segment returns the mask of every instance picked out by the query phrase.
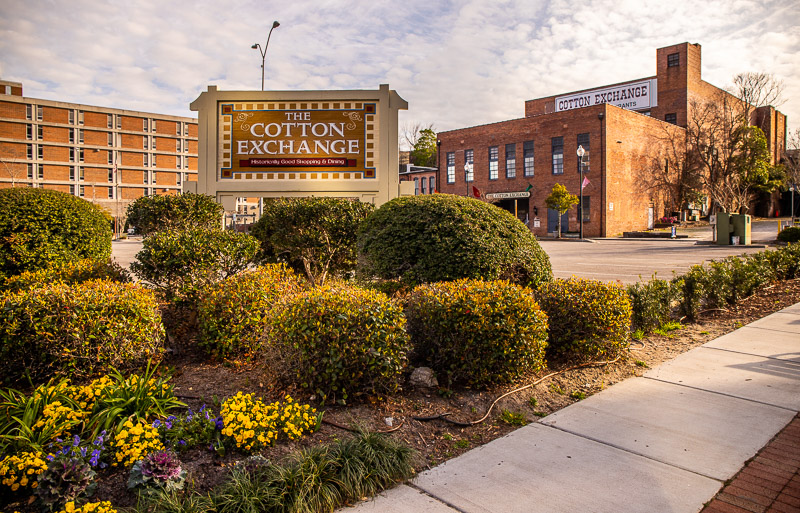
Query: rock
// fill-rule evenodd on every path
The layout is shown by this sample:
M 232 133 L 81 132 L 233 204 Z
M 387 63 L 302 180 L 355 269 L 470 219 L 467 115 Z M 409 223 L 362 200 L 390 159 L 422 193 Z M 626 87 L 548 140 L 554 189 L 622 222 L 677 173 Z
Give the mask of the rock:
M 415 387 L 434 388 L 438 388 L 438 381 L 433 370 L 427 367 L 420 367 L 414 369 L 409 379 L 409 385 Z

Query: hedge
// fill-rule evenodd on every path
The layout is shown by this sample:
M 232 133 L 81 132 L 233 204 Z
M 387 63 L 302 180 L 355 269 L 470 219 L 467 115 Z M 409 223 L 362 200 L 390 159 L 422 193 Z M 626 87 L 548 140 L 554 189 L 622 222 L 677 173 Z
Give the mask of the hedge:
M 112 261 L 101 261 L 89 259 L 55 264 L 43 269 L 35 271 L 27 271 L 9 278 L 3 283 L 2 288 L 8 291 L 16 291 L 36 286 L 40 286 L 58 282 L 68 284 L 75 284 L 97 279 L 114 281 L 122 283 L 128 283 L 132 281 L 128 271 Z
M 178 195 L 164 195 L 144 196 L 139 198 L 130 204 L 127 209 L 127 224 L 135 228 L 135 233 L 147 235 L 160 231 L 171 230 L 186 230 L 192 228 L 207 228 L 212 229 L 221 227 L 223 211 L 222 205 L 217 203 L 212 196 L 200 194 L 187 193 Z

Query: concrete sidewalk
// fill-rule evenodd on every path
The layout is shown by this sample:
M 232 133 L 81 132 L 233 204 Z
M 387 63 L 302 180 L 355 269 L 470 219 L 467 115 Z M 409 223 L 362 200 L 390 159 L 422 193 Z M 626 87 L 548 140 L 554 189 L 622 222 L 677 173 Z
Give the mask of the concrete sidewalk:
M 733 476 L 800 412 L 800 303 L 676 357 L 638 378 L 632 378 L 419 475 L 410 483 L 393 489 L 354 508 L 359 512 L 559 512 L 632 512 L 665 513 L 699 512 Z M 784 451 L 797 474 L 798 455 Z

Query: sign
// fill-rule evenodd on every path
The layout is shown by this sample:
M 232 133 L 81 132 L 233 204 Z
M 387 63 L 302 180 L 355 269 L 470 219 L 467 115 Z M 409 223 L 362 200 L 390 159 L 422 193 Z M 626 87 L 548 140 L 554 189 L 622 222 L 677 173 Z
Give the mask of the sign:
M 221 104 L 222 125 L 230 131 L 221 135 L 230 138 L 230 152 L 221 167 L 220 179 L 242 178 L 238 174 L 290 172 L 340 172 L 357 173 L 366 178 L 375 178 L 374 162 L 367 162 L 368 145 L 374 138 L 374 130 L 367 130 L 367 120 L 375 115 L 376 107 L 375 103 L 331 103 L 326 108 L 308 109 L 306 105 L 273 105 L 273 110 L 263 105 L 259 109 L 252 105 Z M 374 123 L 369 123 L 369 128 L 374 129 Z
M 614 204 L 615 203 L 611 202 L 609 204 L 609 211 L 613 211 L 614 209 Z
M 520 192 L 509 192 L 491 193 L 487 193 L 485 196 L 486 199 L 509 199 L 530 198 L 530 191 L 522 191 Z
M 541 225 L 540 219 L 537 217 L 535 217 L 533 221 L 534 227 L 535 228 L 539 228 Z
M 555 98 L 555 111 L 558 112 L 608 103 L 623 108 L 631 110 L 645 110 L 657 105 L 656 80 L 652 79 L 598 89 Z

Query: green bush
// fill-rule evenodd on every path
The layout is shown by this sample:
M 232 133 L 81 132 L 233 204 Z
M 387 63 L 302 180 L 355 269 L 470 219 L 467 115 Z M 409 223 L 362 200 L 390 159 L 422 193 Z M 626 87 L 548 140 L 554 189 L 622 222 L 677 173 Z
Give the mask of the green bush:
M 505 281 L 486 281 L 464 279 L 451 282 L 443 282 L 418 286 L 413 291 L 407 305 L 408 330 L 414 350 L 414 360 L 430 367 L 447 378 L 448 382 L 478 386 L 511 381 L 523 374 L 543 368 L 547 335 L 547 318 L 527 290 Z
M 58 282 L 68 284 L 74 284 L 96 279 L 128 283 L 132 281 L 128 271 L 112 261 L 102 261 L 90 259 L 84 259 L 76 261 L 60 263 L 35 271 L 26 271 L 18 275 L 8 278 L 3 285 L 3 289 L 10 291 L 17 291 L 35 286 L 39 286 Z
M 774 251 L 768 251 L 764 252 L 767 256 L 771 268 L 775 270 L 776 279 L 787 280 L 800 277 L 800 243 L 790 243 L 786 246 Z
M 186 230 L 192 228 L 207 228 L 212 229 L 221 227 L 223 211 L 222 205 L 216 203 L 212 196 L 197 194 L 187 193 L 179 195 L 164 195 L 144 196 L 139 198 L 129 205 L 127 211 L 127 224 L 135 228 L 136 233 L 146 235 L 165 230 Z
M 660 326 L 669 320 L 672 307 L 672 303 L 675 298 L 675 290 L 671 282 L 659 279 L 654 276 L 650 281 L 637 283 L 629 285 L 626 290 L 630 300 L 632 313 L 631 326 L 632 330 L 650 331 Z
M 118 369 L 135 368 L 150 359 L 158 360 L 162 354 L 164 333 L 157 303 L 152 293 L 135 285 L 96 280 L 72 285 L 60 283 L 4 294 L 0 298 L 0 358 L 5 364 L 3 380 L 16 380 L 29 373 L 36 380 L 56 375 L 72 376 L 82 378 L 107 370 L 112 366 Z
M 628 347 L 631 318 L 631 303 L 625 290 L 618 285 L 592 280 L 573 278 L 568 280 L 558 279 L 540 286 L 536 292 L 536 297 L 541 307 L 547 314 L 549 321 L 549 336 L 548 355 L 580 359 L 605 357 L 612 358 L 618 356 Z
M 401 310 L 382 293 L 342 285 L 315 288 L 288 299 L 274 317 L 272 333 L 279 345 L 293 354 L 296 374 L 302 388 L 317 394 L 322 402 L 332 400 L 341 404 L 352 398 L 364 395 L 381 395 L 398 391 L 400 377 L 407 361 L 408 337 L 405 331 L 405 319 Z
M 206 286 L 243 271 L 251 264 L 258 248 L 258 242 L 252 237 L 246 234 L 205 228 L 192 228 L 185 231 L 168 230 L 155 233 L 143 240 L 142 250 L 136 255 L 136 261 L 131 264 L 131 269 L 136 276 L 149 283 L 168 300 L 193 302 L 197 300 L 199 291 Z
M 386 279 L 400 278 L 411 284 L 415 284 L 470 278 L 491 280 L 504 279 L 523 285 L 535 285 L 551 280 L 552 274 L 549 258 L 527 227 L 505 210 L 477 200 L 442 194 L 396 198 L 381 206 L 364 223 L 359 233 L 359 273 Z
M 269 326 L 274 305 L 277 301 L 300 291 L 304 284 L 284 264 L 270 264 L 251 271 L 245 272 L 209 286 L 204 290 L 198 304 L 199 343 L 210 354 L 218 358 L 225 358 L 232 355 L 251 355 L 259 349 L 264 342 L 265 332 Z
M 783 242 L 800 242 L 800 227 L 788 227 L 778 233 L 777 240 Z
M 309 197 L 305 198 L 284 198 L 264 201 L 263 214 L 251 229 L 251 234 L 260 241 L 261 247 L 259 258 L 261 262 L 272 263 L 284 262 L 299 273 L 304 273 L 312 284 L 323 284 L 329 275 L 342 277 L 355 271 L 357 258 L 356 247 L 358 227 L 375 210 L 372 204 L 341 198 Z
M 36 188 L 9 188 L 0 190 L 0 278 L 6 278 L 23 272 L 40 270 L 50 265 L 88 258 L 106 260 L 110 258 L 112 230 L 110 218 L 100 208 L 85 200 L 68 194 L 52 190 Z

